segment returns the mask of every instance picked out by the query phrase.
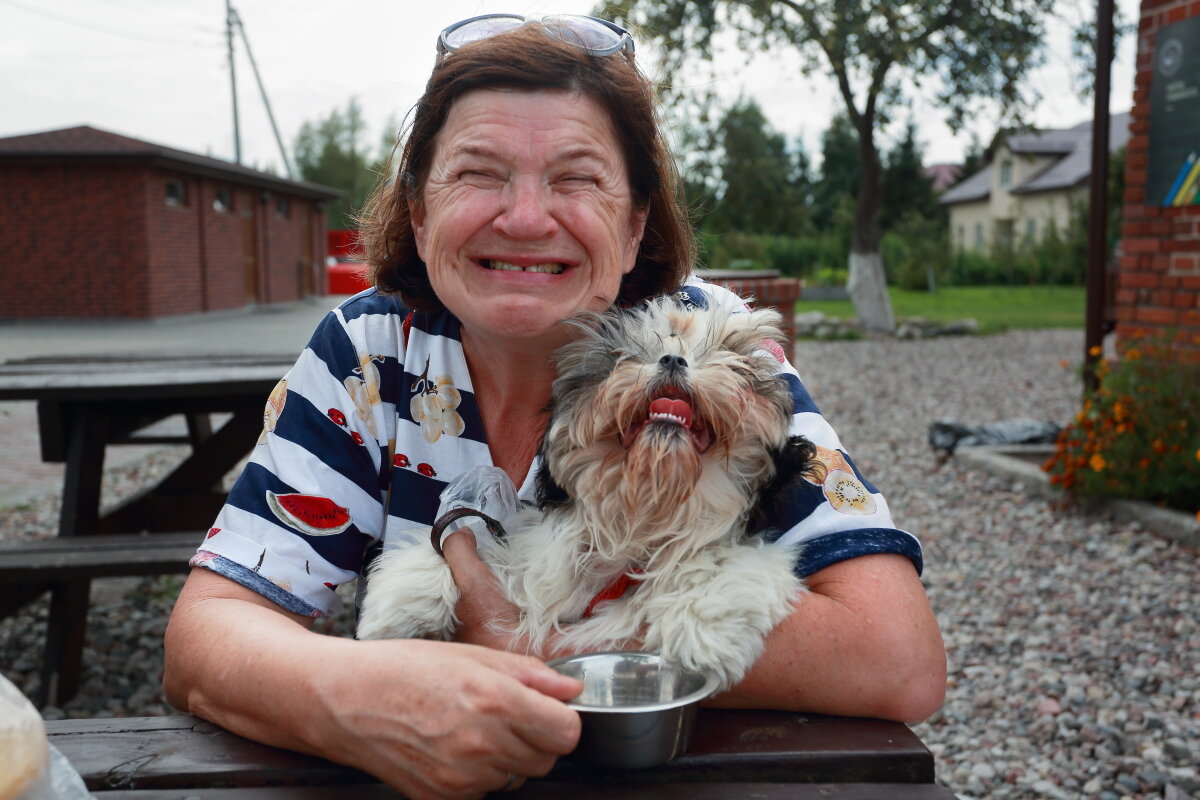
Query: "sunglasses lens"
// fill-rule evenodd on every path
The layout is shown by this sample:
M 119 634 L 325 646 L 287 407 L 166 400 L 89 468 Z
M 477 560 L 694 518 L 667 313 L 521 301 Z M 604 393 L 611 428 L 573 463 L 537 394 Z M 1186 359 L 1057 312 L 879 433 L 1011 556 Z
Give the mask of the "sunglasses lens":
M 523 25 L 523 19 L 518 17 L 506 17 L 497 16 L 475 19 L 442 35 L 447 49 L 454 50 L 474 42 L 511 31 Z
M 575 45 L 589 51 L 610 51 L 622 44 L 622 35 L 597 21 L 581 16 L 556 15 L 542 18 L 541 23 L 547 32 L 561 40 Z

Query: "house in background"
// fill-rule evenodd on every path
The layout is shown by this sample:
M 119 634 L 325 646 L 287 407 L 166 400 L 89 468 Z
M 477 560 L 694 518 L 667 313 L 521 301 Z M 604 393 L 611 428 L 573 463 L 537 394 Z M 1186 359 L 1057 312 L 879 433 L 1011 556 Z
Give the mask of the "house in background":
M 325 293 L 325 204 L 342 193 L 329 187 L 286 179 L 231 163 L 84 126 L 0 139 L 0 318 L 153 318 L 291 301 Z
M 994 246 L 1017 245 L 1024 241 L 1039 241 L 1053 225 L 1059 233 L 1067 230 L 1077 209 L 1087 202 L 1091 159 L 1091 120 L 1069 128 L 1011 135 L 994 143 L 985 166 L 946 191 L 938 200 L 948 210 L 952 246 L 960 250 L 987 250 Z M 1110 120 L 1109 150 L 1116 151 L 1125 146 L 1129 139 L 1130 114 L 1113 114 Z

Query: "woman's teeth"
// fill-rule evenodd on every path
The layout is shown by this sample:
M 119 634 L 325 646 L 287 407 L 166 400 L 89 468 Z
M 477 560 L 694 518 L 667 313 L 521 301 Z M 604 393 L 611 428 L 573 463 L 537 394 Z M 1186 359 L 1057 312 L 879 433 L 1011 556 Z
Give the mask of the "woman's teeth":
M 560 274 L 564 268 L 563 264 L 559 263 L 546 263 L 527 266 L 523 267 L 504 261 L 486 259 L 481 261 L 482 265 L 486 268 L 504 271 L 516 271 L 540 273 L 553 274 Z

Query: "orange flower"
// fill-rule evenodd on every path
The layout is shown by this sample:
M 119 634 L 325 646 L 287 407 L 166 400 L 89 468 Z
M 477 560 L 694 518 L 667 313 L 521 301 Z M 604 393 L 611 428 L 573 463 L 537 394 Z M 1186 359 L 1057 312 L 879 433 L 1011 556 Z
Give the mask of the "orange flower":
M 1093 471 L 1098 472 L 1102 472 L 1108 464 L 1100 453 L 1094 453 L 1089 460 L 1089 463 Z
M 1124 354 L 1126 359 L 1131 360 L 1136 360 L 1141 357 L 1141 353 L 1136 347 L 1131 347 Z
M 1094 357 L 1100 356 L 1102 352 L 1102 348 L 1098 345 L 1095 345 L 1088 349 L 1088 355 Z
M 1161 439 L 1155 439 L 1152 443 L 1152 448 L 1156 453 L 1161 454 L 1165 452 L 1167 448 Z

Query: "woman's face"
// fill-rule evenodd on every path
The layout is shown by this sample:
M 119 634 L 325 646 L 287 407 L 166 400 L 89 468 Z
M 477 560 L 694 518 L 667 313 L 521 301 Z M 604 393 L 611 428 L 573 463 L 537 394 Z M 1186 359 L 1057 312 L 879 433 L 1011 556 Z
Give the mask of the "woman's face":
M 561 341 L 561 321 L 584 309 L 602 311 L 616 299 L 622 277 L 633 268 L 644 228 L 644 214 L 633 206 L 625 161 L 608 114 L 588 96 L 564 91 L 475 90 L 462 96 L 454 103 L 436 143 L 432 166 L 413 218 L 417 247 L 439 299 L 460 320 L 469 336 L 487 336 L 490 341 L 529 340 Z

